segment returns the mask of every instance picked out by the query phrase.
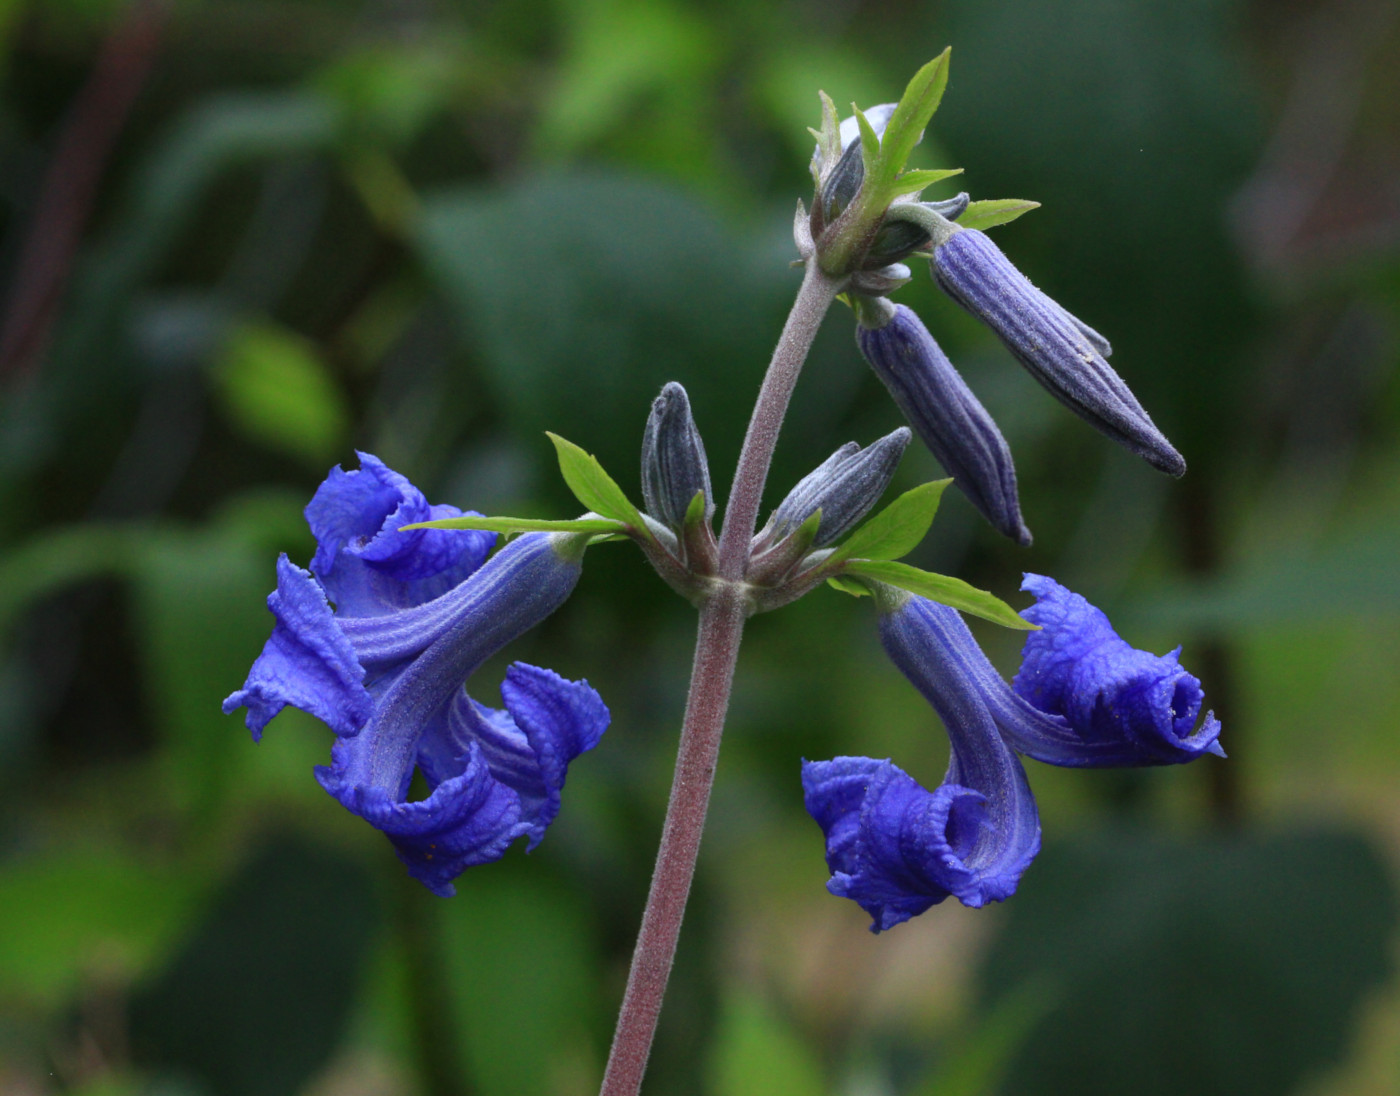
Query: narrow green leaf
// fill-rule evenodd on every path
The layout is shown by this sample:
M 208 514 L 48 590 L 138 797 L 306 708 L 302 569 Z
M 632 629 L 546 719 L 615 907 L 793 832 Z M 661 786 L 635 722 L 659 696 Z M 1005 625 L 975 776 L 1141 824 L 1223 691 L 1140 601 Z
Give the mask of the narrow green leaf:
M 630 526 L 648 539 L 652 538 L 639 512 L 623 491 L 601 466 L 597 459 L 573 443 L 551 432 L 546 433 L 557 449 L 561 473 L 570 489 L 585 507 L 607 518 L 611 518 Z
M 937 57 L 922 67 L 910 81 L 885 130 L 881 158 L 877 170 L 869 173 L 880 186 L 889 186 L 905 165 L 909 156 L 939 105 L 947 84 L 950 52 L 948 47 Z
M 915 193 L 942 180 L 962 173 L 964 168 L 910 171 L 898 177 L 886 190 L 892 197 Z
M 416 529 L 444 529 L 479 530 L 506 533 L 535 531 L 558 532 L 624 533 L 627 528 L 625 523 L 611 519 L 603 518 L 568 520 L 555 520 L 466 515 L 456 518 L 442 519 L 401 526 L 400 531 Z
M 906 564 L 887 560 L 856 559 L 845 564 L 843 569 L 850 574 L 866 577 L 889 584 L 1009 628 L 1021 630 L 1037 630 L 1036 626 L 1023 619 L 1007 604 L 989 592 L 978 589 L 958 578 L 924 571 Z
M 838 547 L 834 559 L 893 559 L 904 555 L 916 547 L 926 534 L 937 511 L 941 495 L 951 479 L 927 483 L 906 492 L 856 530 L 846 542 Z
M 705 496 L 703 490 L 698 490 L 688 505 L 683 520 L 683 526 L 687 528 L 698 524 L 703 520 L 705 508 Z
M 873 127 L 863 112 L 853 103 L 852 108 L 859 127 L 864 174 L 867 178 L 871 177 L 875 166 L 879 161 L 881 153 L 881 146 L 880 139 L 875 133 Z
M 971 202 L 963 214 L 958 218 L 957 223 L 962 228 L 986 229 L 1007 223 L 1040 206 L 1039 202 L 1017 199 L 1001 199 Z
M 828 585 L 844 593 L 857 597 L 870 596 L 870 590 L 860 582 L 844 576 L 837 576 L 827 579 Z

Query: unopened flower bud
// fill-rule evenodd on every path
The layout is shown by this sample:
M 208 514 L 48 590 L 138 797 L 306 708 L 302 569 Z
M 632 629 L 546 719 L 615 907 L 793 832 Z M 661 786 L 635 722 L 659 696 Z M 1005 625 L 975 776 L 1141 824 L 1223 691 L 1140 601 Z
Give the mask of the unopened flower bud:
M 1100 431 L 1168 474 L 1179 476 L 1185 473 L 1185 461 L 1160 431 L 1105 358 L 1110 349 L 1106 339 L 1083 324 L 1037 288 L 1005 256 L 993 241 L 979 230 L 957 230 L 935 246 L 931 266 L 937 282 L 956 302 L 991 328 L 1022 365 L 1054 396 Z
M 642 452 L 642 490 L 646 511 L 653 517 L 672 530 L 681 531 L 688 508 L 697 493 L 703 493 L 705 522 L 709 521 L 715 509 L 705 449 L 692 415 L 686 391 L 679 383 L 671 382 L 665 385 L 660 395 L 654 400 L 645 430 Z
M 797 484 L 775 511 L 770 523 L 772 539 L 777 540 L 798 528 L 817 510 L 821 510 L 820 526 L 811 546 L 822 547 L 831 544 L 856 525 L 875 504 L 887 489 L 910 438 L 909 429 L 901 427 L 863 449 L 854 442 L 846 444 Z
M 992 419 L 919 319 L 909 308 L 882 301 L 865 302 L 858 315 L 857 342 L 861 351 L 917 433 L 974 506 L 1000 531 L 1025 546 L 1031 542 L 1031 535 L 1021 518 L 1015 470 L 1009 447 Z

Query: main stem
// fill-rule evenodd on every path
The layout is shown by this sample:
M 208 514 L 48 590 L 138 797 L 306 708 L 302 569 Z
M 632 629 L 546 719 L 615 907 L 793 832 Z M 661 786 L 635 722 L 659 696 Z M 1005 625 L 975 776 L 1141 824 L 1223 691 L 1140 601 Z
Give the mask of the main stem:
M 768 368 L 749 424 L 729 498 L 719 544 L 719 584 L 701 608 L 693 667 L 674 776 L 658 856 L 600 1096 L 638 1096 L 675 953 L 700 845 L 747 608 L 742 581 L 748 561 L 749 548 L 773 452 L 790 399 L 821 320 L 841 286 L 811 261 Z

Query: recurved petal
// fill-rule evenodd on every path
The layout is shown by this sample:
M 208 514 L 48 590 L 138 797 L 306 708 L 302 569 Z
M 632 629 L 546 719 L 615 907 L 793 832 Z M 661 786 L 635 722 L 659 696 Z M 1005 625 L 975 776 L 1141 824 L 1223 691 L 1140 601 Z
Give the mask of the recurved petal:
M 1186 470 L 1183 458 L 1158 429 L 1125 384 L 1104 358 L 1109 344 L 1033 285 L 983 232 L 963 228 L 935 247 L 931 265 L 937 283 L 959 304 L 991 328 L 1023 366 L 1053 395 L 1097 429 L 1168 474 L 1179 476 Z
M 1031 543 L 1031 535 L 1021 516 L 1014 463 L 1009 447 L 989 413 L 977 399 L 915 313 L 903 305 L 895 305 L 886 323 L 877 327 L 857 326 L 857 342 L 860 350 L 916 432 L 971 502 L 998 530 L 1024 546 Z
M 350 472 L 334 467 L 305 510 L 318 546 L 311 567 L 342 616 L 372 616 L 414 606 L 442 595 L 481 566 L 495 542 L 495 534 L 479 531 L 445 530 L 398 531 L 405 524 L 461 516 L 461 511 L 449 505 L 432 506 L 412 483 L 370 454 L 360 452 L 361 468 Z
M 388 835 L 398 855 L 413 876 L 439 896 L 447 897 L 456 893 L 452 881 L 469 867 L 499 859 L 511 843 L 529 830 L 521 822 L 520 796 L 493 776 L 481 748 L 470 742 L 457 774 L 439 783 L 425 800 L 405 802 L 385 790 L 347 781 L 342 748 L 350 744 L 337 742 L 332 765 L 316 767 L 316 777 L 323 787 L 347 808 Z
M 986 818 L 983 795 L 949 783 L 929 792 L 888 760 L 880 761 L 863 757 L 840 757 L 828 762 L 803 762 L 802 776 L 806 808 L 821 827 L 826 838 L 826 857 L 832 876 L 827 885 L 832 894 L 854 900 L 873 918 L 871 930 L 878 933 L 921 913 L 951 895 L 965 896 L 977 892 L 976 873 L 966 863 Z
M 584 681 L 570 681 L 547 669 L 516 662 L 509 668 L 501 687 L 505 710 L 493 709 L 472 701 L 452 706 L 449 731 L 453 743 L 473 742 L 479 746 L 495 778 L 516 792 L 521 802 L 521 821 L 533 850 L 559 812 L 561 792 L 570 762 L 596 745 L 609 724 L 610 713 L 599 695 Z
M 241 706 L 247 708 L 246 724 L 256 741 L 267 724 L 285 705 L 301 708 L 325 722 L 338 736 L 356 735 L 370 718 L 374 705 L 362 682 L 364 673 L 350 642 L 338 626 L 323 592 L 308 572 L 294 565 L 284 553 L 277 563 L 278 585 L 267 601 L 275 620 L 273 632 L 250 670 L 243 687 L 225 699 L 221 708 L 228 715 Z
M 1116 634 L 1105 613 L 1048 577 L 1027 574 L 1021 588 L 1035 594 L 1038 603 L 1021 614 L 1041 629 L 1027 634 L 1021 668 L 1013 681 L 1014 691 L 1038 710 L 1062 717 L 1071 727 L 1096 765 L 1152 765 L 1185 763 L 1207 752 L 1225 756 L 1218 740 L 1220 725 L 1212 713 L 1195 729 L 1204 697 L 1199 680 L 1179 666 L 1179 649 L 1161 657 L 1134 648 Z M 1036 741 L 1015 741 L 1015 748 L 1036 757 Z M 1046 757 L 1052 763 L 1075 764 Z

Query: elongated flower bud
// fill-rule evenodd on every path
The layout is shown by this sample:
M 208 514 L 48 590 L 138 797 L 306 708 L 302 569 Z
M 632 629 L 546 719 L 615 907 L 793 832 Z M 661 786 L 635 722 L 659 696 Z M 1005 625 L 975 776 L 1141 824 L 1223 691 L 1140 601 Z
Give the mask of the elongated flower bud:
M 1021 363 L 1045 388 L 1086 421 L 1160 470 L 1176 477 L 1185 473 L 1185 460 L 1162 434 L 1128 388 L 1105 360 L 1108 342 L 1035 287 L 984 233 L 971 228 L 954 231 L 935 247 L 931 267 L 938 284 L 961 306 L 988 325 Z
M 862 450 L 855 442 L 847 443 L 797 484 L 775 511 L 772 520 L 772 538 L 778 539 L 798 528 L 819 508 L 822 513 L 819 528 L 811 547 L 821 547 L 831 544 L 856 525 L 875 504 L 887 489 L 910 438 L 910 430 L 901 427 Z
M 881 302 L 862 309 L 856 337 L 860 350 L 922 440 L 977 509 L 1000 531 L 1025 546 L 1032 538 L 1021 517 L 1014 466 L 1010 450 L 995 423 L 918 318 L 908 307 Z M 885 317 L 883 325 L 866 327 Z
M 647 512 L 672 530 L 681 531 L 687 509 L 697 492 L 703 492 L 705 503 L 704 515 L 707 522 L 715 510 L 705 449 L 692 415 L 686 391 L 679 383 L 669 382 L 653 403 L 644 434 L 642 453 L 642 491 Z

